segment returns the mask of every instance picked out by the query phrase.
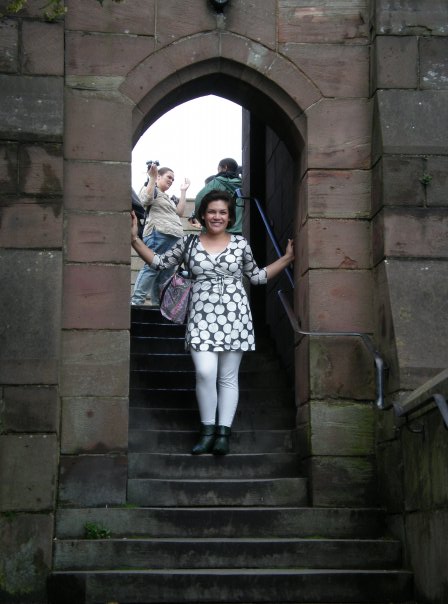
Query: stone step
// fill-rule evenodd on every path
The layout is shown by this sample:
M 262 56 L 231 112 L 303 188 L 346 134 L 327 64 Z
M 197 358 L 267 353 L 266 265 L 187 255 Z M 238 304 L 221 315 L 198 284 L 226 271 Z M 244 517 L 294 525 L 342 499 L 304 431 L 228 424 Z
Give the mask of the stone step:
M 179 507 L 204 506 L 292 506 L 307 505 L 307 479 L 294 477 L 294 478 L 258 479 L 191 479 L 187 480 L 151 479 L 128 479 L 128 502 L 141 506 Z
M 130 343 L 130 349 L 131 355 L 135 353 L 143 353 L 150 354 L 155 353 L 160 354 L 164 353 L 177 354 L 185 352 L 185 339 L 183 336 L 167 335 L 162 338 L 156 337 L 138 337 L 131 334 Z
M 241 602 L 244 593 L 244 601 L 276 603 L 337 603 L 406 602 L 412 599 L 412 574 L 405 571 L 383 570 L 322 570 L 297 568 L 293 569 L 211 569 L 195 570 L 187 569 L 108 571 L 85 572 L 77 571 L 55 571 L 49 579 L 48 604 L 78 604 L 116 602 L 123 604 L 145 604 L 186 602 L 207 604 Z
M 162 371 L 181 371 L 194 370 L 194 365 L 189 351 L 184 353 L 171 354 L 167 353 L 163 354 L 152 353 L 154 354 L 136 353 L 131 355 L 130 362 L 130 370 L 136 370 L 147 369 Z M 240 373 L 247 371 L 273 371 L 283 375 L 283 372 L 277 359 L 273 355 L 262 353 L 252 352 L 244 354 L 243 356 L 240 368 Z
M 140 407 L 150 407 L 181 408 L 187 405 L 193 408 L 197 408 L 196 394 L 194 388 L 174 388 L 174 384 L 171 389 L 165 388 L 135 388 L 131 387 L 129 391 L 130 405 Z M 239 393 L 239 407 L 246 405 L 256 406 L 260 408 L 264 405 L 275 409 L 285 405 L 289 406 L 289 408 L 294 409 L 294 404 L 292 391 L 287 388 L 278 389 L 264 388 L 257 389 L 251 388 L 240 388 Z
M 160 370 L 156 370 L 152 369 L 134 369 L 130 371 L 130 382 L 133 388 L 168 388 L 173 385 L 177 388 L 195 388 L 195 370 L 176 370 L 172 371 Z M 280 388 L 288 386 L 284 376 L 275 372 L 257 371 L 246 370 L 239 373 L 239 384 L 241 388 L 252 388 L 256 389 L 265 388 Z
M 157 308 L 146 306 L 131 306 L 131 322 L 133 327 L 137 327 L 141 323 L 160 323 L 170 325 L 176 325 L 162 316 L 159 309 Z
M 150 453 L 128 453 L 128 478 L 137 478 L 202 479 L 207 478 L 212 479 L 218 476 L 223 479 L 234 478 L 241 478 L 241 468 L 244 467 L 244 479 L 297 477 L 299 475 L 300 459 L 298 455 L 290 453 L 272 454 L 252 454 L 248 453 L 240 454 L 231 454 L 224 456 L 209 455 L 194 456 L 189 453 L 176 454 Z
M 322 569 L 326 568 L 349 569 L 386 569 L 397 568 L 401 563 L 401 546 L 398 541 L 362 540 L 297 539 L 287 538 L 274 540 L 268 539 L 175 539 L 154 539 L 56 540 L 54 550 L 54 570 L 104 570 L 116 568 L 123 570 L 128 569 L 153 569 L 176 568 L 182 569 L 215 568 L 305 568 Z
M 131 354 L 152 353 L 160 354 L 165 353 L 170 353 L 177 354 L 185 352 L 185 336 L 178 331 L 167 329 L 165 335 L 158 337 L 152 335 L 148 336 L 140 336 L 135 334 L 139 331 L 133 328 L 131 332 L 130 345 L 130 350 Z M 260 337 L 256 337 L 256 351 L 266 353 L 270 353 L 273 349 L 271 343 Z M 152 334 L 152 331 L 147 332 Z
M 186 329 L 185 325 L 179 325 L 171 322 L 165 323 L 160 322 L 146 323 L 132 323 L 132 335 L 136 337 L 157 337 L 161 338 L 170 337 L 179 337 L 184 338 Z
M 162 453 L 182 453 L 189 452 L 198 439 L 198 430 L 156 430 L 130 429 L 129 434 L 129 450 L 133 452 Z M 295 431 L 291 430 L 274 430 L 240 431 L 232 430 L 231 445 L 233 453 L 245 453 L 249 451 L 253 453 L 268 453 L 293 452 Z
M 136 407 L 131 408 L 129 418 L 129 429 L 181 429 L 194 430 L 200 427 L 199 409 L 156 409 Z M 246 407 L 237 409 L 232 427 L 234 430 L 263 429 L 286 430 L 293 426 L 295 414 L 293 410 L 274 410 L 270 412 L 262 407 L 259 409 Z
M 85 524 L 90 523 L 105 526 L 110 532 L 112 537 L 121 538 L 147 537 L 184 538 L 198 537 L 209 538 L 232 538 L 239 537 L 278 538 L 282 537 L 344 539 L 356 538 L 361 539 L 376 539 L 383 535 L 385 528 L 385 513 L 379 509 L 356 508 L 332 508 L 298 507 L 291 506 L 270 508 L 262 507 L 229 507 L 207 508 L 202 507 L 166 508 L 127 507 L 87 508 L 59 508 L 56 512 L 56 521 L 55 534 L 58 539 L 78 539 L 83 537 Z

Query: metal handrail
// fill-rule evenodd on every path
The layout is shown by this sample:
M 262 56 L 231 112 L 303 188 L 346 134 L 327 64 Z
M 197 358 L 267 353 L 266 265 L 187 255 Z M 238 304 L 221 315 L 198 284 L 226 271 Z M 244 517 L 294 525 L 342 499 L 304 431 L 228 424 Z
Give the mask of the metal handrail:
M 446 429 L 448 429 L 448 404 L 445 396 L 439 393 L 435 393 L 430 395 L 426 398 L 422 400 L 419 404 L 407 409 L 405 405 L 401 405 L 400 403 L 394 403 L 393 406 L 395 414 L 399 417 L 407 417 L 412 413 L 417 411 L 434 401 L 436 404 L 442 416 L 444 424 Z
M 385 372 L 385 365 L 384 361 L 373 345 L 372 340 L 368 334 L 355 332 L 312 332 L 301 329 L 300 325 L 288 300 L 285 294 L 281 289 L 277 293 L 287 315 L 294 332 L 301 336 L 334 337 L 359 337 L 373 357 L 375 368 L 376 400 L 376 406 L 381 410 L 385 408 L 384 394 Z M 243 195 L 241 189 L 235 190 L 235 196 L 241 199 L 246 199 L 254 201 L 264 224 L 268 235 L 279 258 L 283 256 L 281 249 L 274 233 L 263 209 L 258 199 L 254 197 Z M 286 267 L 284 270 L 293 289 L 294 289 L 294 279 L 290 268 Z M 298 341 L 295 346 L 299 345 Z
M 422 385 L 407 396 L 404 400 L 393 402 L 394 413 L 399 417 L 404 417 L 407 419 L 409 415 L 420 410 L 424 407 L 434 402 L 441 414 L 446 428 L 448 429 L 448 405 L 446 397 L 448 386 L 448 368 L 447 368 Z
M 376 399 L 375 404 L 381 410 L 385 408 L 384 394 L 385 372 L 385 364 L 383 359 L 375 349 L 369 335 L 364 333 L 352 332 L 330 332 L 308 331 L 301 329 L 290 304 L 282 290 L 278 290 L 277 293 L 284 308 L 294 332 L 302 336 L 333 337 L 337 336 L 342 337 L 359 337 L 373 357 L 375 368 Z M 296 346 L 301 342 L 296 342 L 295 345 Z

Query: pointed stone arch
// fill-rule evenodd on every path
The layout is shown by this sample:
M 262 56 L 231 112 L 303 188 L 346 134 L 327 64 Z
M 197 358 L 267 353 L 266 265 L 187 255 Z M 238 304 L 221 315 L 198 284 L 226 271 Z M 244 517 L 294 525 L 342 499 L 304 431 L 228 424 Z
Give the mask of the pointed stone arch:
M 321 98 L 321 92 L 308 76 L 289 60 L 263 45 L 238 35 L 226 32 L 211 32 L 184 38 L 150 55 L 129 72 L 119 90 L 134 103 L 133 120 L 134 134 L 136 138 L 154 121 L 168 110 L 182 102 L 213 92 L 232 100 L 256 112 L 268 122 L 272 122 L 273 110 L 278 112 L 277 124 L 282 134 L 296 144 L 301 140 L 302 145 L 306 137 L 304 115 L 307 109 Z M 295 124 L 296 136 L 291 137 L 291 124 Z

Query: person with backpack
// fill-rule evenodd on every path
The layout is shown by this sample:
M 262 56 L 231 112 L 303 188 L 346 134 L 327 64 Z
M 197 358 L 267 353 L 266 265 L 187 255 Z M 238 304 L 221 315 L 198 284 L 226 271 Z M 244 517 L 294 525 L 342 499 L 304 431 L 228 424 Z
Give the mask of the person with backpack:
M 167 192 L 174 181 L 174 173 L 169 167 L 158 168 L 155 162 L 150 164 L 148 171 L 148 180 L 139 192 L 139 198 L 146 211 L 146 219 L 143 232 L 143 243 L 159 254 L 162 254 L 171 248 L 183 235 L 183 226 L 181 220 L 186 206 L 186 192 L 191 182 L 186 177 L 180 187 L 180 198 L 169 197 Z M 158 306 L 161 285 L 169 278 L 174 271 L 171 267 L 159 272 L 145 263 L 139 273 L 135 282 L 131 301 L 131 305 L 143 305 L 149 293 L 151 300 L 151 305 Z
M 195 210 L 196 216 L 202 200 L 210 191 L 215 190 L 225 191 L 233 197 L 236 190 L 242 187 L 242 181 L 239 174 L 240 170 L 237 162 L 232 158 L 223 158 L 218 165 L 218 173 L 212 177 L 207 178 L 207 182 L 197 195 L 195 201 Z M 228 232 L 234 234 L 242 235 L 242 229 L 244 201 L 239 198 L 236 201 L 236 219 L 234 224 L 228 228 Z

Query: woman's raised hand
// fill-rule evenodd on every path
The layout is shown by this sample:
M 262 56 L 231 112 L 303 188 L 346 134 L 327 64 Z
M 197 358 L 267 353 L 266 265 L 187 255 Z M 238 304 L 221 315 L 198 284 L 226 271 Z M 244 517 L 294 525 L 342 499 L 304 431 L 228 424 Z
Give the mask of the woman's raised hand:
M 285 257 L 289 258 L 290 260 L 288 261 L 293 262 L 294 260 L 295 255 L 294 252 L 294 242 L 292 239 L 288 239 L 288 241 L 285 253 Z
M 190 179 L 186 178 L 185 178 L 183 183 L 181 183 L 180 188 L 181 191 L 186 191 L 189 187 L 191 183 Z

